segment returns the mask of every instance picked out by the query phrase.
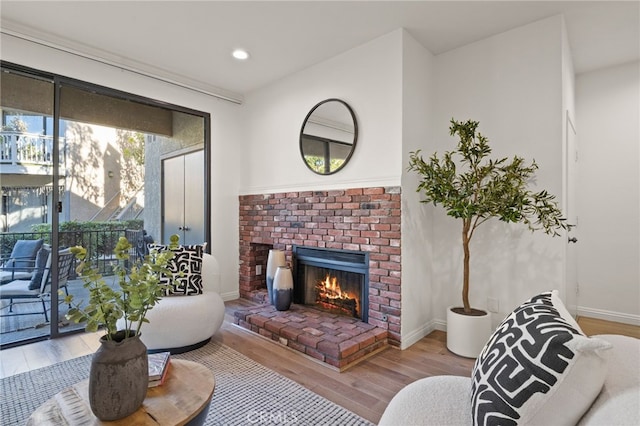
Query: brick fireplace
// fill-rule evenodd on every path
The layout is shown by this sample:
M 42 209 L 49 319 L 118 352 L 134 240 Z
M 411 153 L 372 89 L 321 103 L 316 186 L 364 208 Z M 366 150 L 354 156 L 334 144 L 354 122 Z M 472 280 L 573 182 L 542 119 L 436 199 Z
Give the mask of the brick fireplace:
M 323 191 L 310 191 L 245 195 L 239 197 L 240 235 L 240 296 L 246 299 L 263 301 L 266 285 L 266 263 L 269 249 L 274 248 L 285 251 L 288 264 L 292 265 L 292 251 L 295 246 L 366 252 L 369 258 L 368 281 L 368 314 L 366 323 L 378 330 L 375 335 L 380 337 L 380 330 L 385 331 L 389 344 L 400 345 L 401 307 L 401 187 L 370 187 Z

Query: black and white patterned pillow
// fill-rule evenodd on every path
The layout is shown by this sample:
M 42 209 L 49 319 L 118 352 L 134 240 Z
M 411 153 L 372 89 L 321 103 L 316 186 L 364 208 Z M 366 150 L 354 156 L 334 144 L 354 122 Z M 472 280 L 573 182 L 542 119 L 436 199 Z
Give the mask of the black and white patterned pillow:
M 191 295 L 203 294 L 202 273 L 202 259 L 206 243 L 197 245 L 185 245 L 172 249 L 174 256 L 167 265 L 167 269 L 173 274 L 173 285 L 169 287 L 165 294 L 166 296 Z M 169 250 L 169 245 L 149 244 L 149 251 L 155 250 L 158 252 Z M 171 284 L 171 279 L 167 276 L 163 276 L 160 281 L 164 284 Z
M 575 425 L 597 397 L 603 385 L 607 370 L 606 351 L 612 346 L 604 340 L 586 337 L 566 309 L 555 290 L 537 295 L 514 310 L 498 327 L 477 359 L 472 372 L 471 404 L 474 425 Z

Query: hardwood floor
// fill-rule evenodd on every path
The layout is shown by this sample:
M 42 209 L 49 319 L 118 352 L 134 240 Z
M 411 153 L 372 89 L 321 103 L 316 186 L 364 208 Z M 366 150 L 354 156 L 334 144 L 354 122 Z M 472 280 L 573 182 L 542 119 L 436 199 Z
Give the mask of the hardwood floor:
M 618 334 L 625 335 L 637 338 L 640 338 L 640 327 L 627 324 L 620 323 L 585 317 L 579 317 L 578 322 L 584 333 L 590 336 L 601 334 Z
M 231 317 L 233 309 L 246 305 L 244 300 L 226 302 L 227 316 L 221 330 L 213 337 L 248 357 L 373 422 L 377 423 L 391 398 L 404 386 L 420 378 L 435 375 L 470 375 L 474 360 L 456 356 L 446 349 L 446 333 L 437 330 L 405 350 L 389 348 L 340 373 L 296 352 L 234 325 Z M 1 378 L 95 352 L 98 346 L 98 333 L 82 333 L 58 339 L 40 342 L 0 351 Z M 586 334 L 622 334 L 640 337 L 640 327 L 580 317 L 578 321 Z

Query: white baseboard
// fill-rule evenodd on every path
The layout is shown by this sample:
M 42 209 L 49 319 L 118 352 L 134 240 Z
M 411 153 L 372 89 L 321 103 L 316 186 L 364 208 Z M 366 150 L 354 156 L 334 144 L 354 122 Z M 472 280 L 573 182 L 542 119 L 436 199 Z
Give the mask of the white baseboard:
M 235 300 L 239 298 L 240 298 L 240 296 L 239 291 L 234 291 L 230 292 L 222 293 L 220 295 L 224 302 L 225 301 Z
M 421 339 L 429 334 L 436 329 L 435 321 L 432 320 L 427 323 L 421 327 L 409 333 L 405 337 L 403 334 L 400 349 L 405 349 L 417 342 Z
M 587 317 L 633 325 L 640 326 L 640 315 L 630 314 L 617 312 L 598 309 L 580 306 L 577 306 L 576 310 L 579 317 Z

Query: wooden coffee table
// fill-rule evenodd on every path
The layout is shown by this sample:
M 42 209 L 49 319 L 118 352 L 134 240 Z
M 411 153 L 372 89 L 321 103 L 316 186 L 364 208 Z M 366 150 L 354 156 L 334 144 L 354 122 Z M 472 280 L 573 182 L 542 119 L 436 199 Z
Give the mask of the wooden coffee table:
M 47 401 L 31 414 L 26 425 L 58 425 L 62 424 L 75 425 L 98 425 L 102 424 L 127 426 L 132 425 L 194 425 L 203 423 L 207 415 L 209 406 L 215 387 L 215 380 L 210 370 L 204 366 L 194 362 L 172 358 L 167 377 L 163 385 L 148 389 L 147 395 L 141 407 L 133 414 L 117 421 L 107 422 L 102 422 L 95 417 L 91 410 L 88 398 L 88 379 L 63 390 Z

